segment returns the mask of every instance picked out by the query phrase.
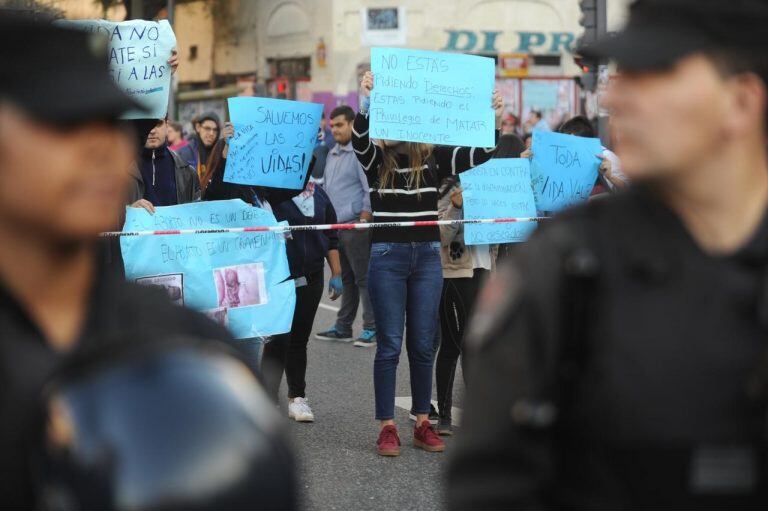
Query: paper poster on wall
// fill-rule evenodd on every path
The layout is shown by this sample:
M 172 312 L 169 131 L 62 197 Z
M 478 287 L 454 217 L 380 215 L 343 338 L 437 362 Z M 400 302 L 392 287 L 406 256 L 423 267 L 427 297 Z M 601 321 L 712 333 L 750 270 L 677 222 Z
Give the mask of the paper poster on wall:
M 237 339 L 280 334 L 290 331 L 295 303 L 295 283 L 290 279 L 284 235 L 268 232 L 121 237 L 121 245 L 126 277 L 129 281 L 162 288 L 173 302 L 199 311 L 228 328 Z M 211 229 L 235 227 L 278 225 L 272 213 L 249 205 L 240 200 L 202 202 L 158 208 L 153 216 L 141 208 L 126 208 L 125 231 L 188 229 Z
M 536 207 L 531 182 L 530 161 L 526 159 L 499 158 L 491 160 L 471 170 L 461 174 L 460 179 L 463 191 L 464 211 L 464 219 L 513 218 L 530 218 L 536 216 Z M 536 222 L 512 222 L 493 224 L 465 224 L 465 241 L 467 245 L 508 243 L 525 241 L 537 227 Z
M 557 108 L 559 95 L 560 85 L 558 81 L 550 81 L 529 79 L 531 80 L 522 80 L 523 94 L 523 104 L 530 109 L 543 111 L 550 110 Z
M 371 95 L 369 112 L 370 124 L 370 136 L 375 139 L 408 141 L 435 144 L 480 147 L 493 147 L 495 142 L 495 115 L 492 104 L 495 76 L 495 65 L 493 59 L 470 55 L 392 48 L 372 48 L 371 53 L 371 69 L 374 76 L 374 88 Z
M 600 160 L 597 155 L 602 154 L 603 148 L 599 139 L 573 136 L 552 132 L 534 131 L 532 145 L 533 157 L 531 167 L 532 180 L 537 207 L 540 212 L 556 212 L 568 207 L 587 201 L 597 181 Z
M 224 177 L 225 182 L 278 188 L 299 189 L 303 188 L 317 138 L 323 108 L 321 104 L 296 101 L 249 97 L 228 98 L 230 118 L 235 130 L 234 136 L 230 139 Z
M 126 119 L 153 118 L 164 118 L 167 113 L 171 83 L 171 69 L 167 62 L 171 55 L 171 51 L 176 45 L 176 39 L 168 20 L 153 21 L 135 20 L 120 22 L 114 22 L 103 20 L 61 20 L 56 22 L 60 25 L 98 33 L 106 36 L 109 42 L 108 64 L 112 77 L 120 88 L 137 102 L 145 107 L 148 111 L 131 111 L 122 116 Z
M 362 26 L 361 35 L 361 43 L 365 46 L 377 46 L 402 45 L 406 44 L 407 38 L 406 11 L 405 7 L 377 7 L 361 8 L 361 15 Z

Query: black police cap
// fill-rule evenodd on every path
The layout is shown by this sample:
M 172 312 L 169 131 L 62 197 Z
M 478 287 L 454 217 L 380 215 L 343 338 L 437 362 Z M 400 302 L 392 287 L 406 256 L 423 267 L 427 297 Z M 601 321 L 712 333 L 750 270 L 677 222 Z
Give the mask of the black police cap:
M 10 15 L 6 10 L 0 18 L 0 85 L 0 101 L 10 101 L 31 116 L 41 121 L 57 125 L 70 125 L 95 120 L 114 120 L 127 111 L 142 108 L 121 91 L 113 81 L 108 69 L 108 41 L 102 36 L 62 27 L 21 14 Z
M 579 54 L 588 58 L 605 58 L 614 60 L 624 69 L 641 71 L 667 68 L 682 58 L 698 52 L 727 51 L 748 52 L 766 52 L 768 48 L 768 0 L 636 0 L 630 7 L 630 13 L 627 25 L 621 32 L 610 35 L 594 43 L 585 45 L 578 49 Z

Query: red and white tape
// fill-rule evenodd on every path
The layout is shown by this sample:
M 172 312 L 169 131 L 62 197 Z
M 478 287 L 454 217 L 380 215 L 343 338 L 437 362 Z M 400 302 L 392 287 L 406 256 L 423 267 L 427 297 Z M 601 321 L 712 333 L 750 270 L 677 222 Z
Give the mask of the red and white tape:
M 125 237 L 179 235 L 215 234 L 238 233 L 269 232 L 282 233 L 293 231 L 353 230 L 381 228 L 430 227 L 445 225 L 464 224 L 496 224 L 536 222 L 547 219 L 549 217 L 522 217 L 518 218 L 474 219 L 451 220 L 366 223 L 336 224 L 262 226 L 210 229 L 189 229 L 106 232 L 99 236 L 104 237 Z

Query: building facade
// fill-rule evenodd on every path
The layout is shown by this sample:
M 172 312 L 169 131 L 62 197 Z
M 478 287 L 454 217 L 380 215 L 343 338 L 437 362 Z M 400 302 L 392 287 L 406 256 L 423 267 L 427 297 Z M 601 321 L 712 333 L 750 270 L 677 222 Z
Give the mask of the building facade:
M 375 46 L 400 46 L 430 50 L 470 53 L 492 57 L 497 61 L 497 85 L 505 97 L 509 112 L 524 118 L 531 109 L 543 110 L 552 123 L 580 111 L 580 90 L 574 78 L 581 73 L 572 56 L 580 31 L 579 0 L 198 0 L 175 2 L 174 25 L 182 64 L 177 77 L 178 117 L 186 120 L 207 109 L 225 114 L 225 98 L 234 95 L 259 95 L 320 102 L 329 110 L 342 102 L 356 106 L 359 77 L 370 66 L 370 47 Z M 622 23 L 629 0 L 609 0 L 609 29 L 615 29 Z M 66 4 L 76 5 L 81 12 L 86 1 L 52 1 L 66 11 Z
M 179 74 L 182 92 L 179 97 L 210 106 L 215 102 L 184 92 L 206 86 L 226 94 L 234 84 L 246 93 L 320 102 L 330 109 L 341 103 L 356 105 L 359 78 L 370 64 L 370 47 L 375 46 L 400 46 L 431 50 L 471 53 L 493 57 L 497 62 L 497 85 L 505 96 L 510 112 L 524 118 L 531 109 L 543 110 L 553 123 L 580 110 L 580 91 L 574 79 L 580 71 L 572 56 L 580 31 L 579 0 L 275 0 L 211 2 L 202 1 L 180 4 L 177 8 L 176 31 L 185 65 Z M 622 23 L 629 0 L 610 0 L 609 5 L 609 28 L 616 28 Z M 199 26 L 200 12 L 210 11 L 207 30 Z M 223 21 L 231 24 L 227 34 L 216 35 Z M 197 55 L 198 63 L 186 65 L 191 55 Z M 187 108 L 188 114 L 202 108 Z M 226 3 L 230 12 L 222 12 Z

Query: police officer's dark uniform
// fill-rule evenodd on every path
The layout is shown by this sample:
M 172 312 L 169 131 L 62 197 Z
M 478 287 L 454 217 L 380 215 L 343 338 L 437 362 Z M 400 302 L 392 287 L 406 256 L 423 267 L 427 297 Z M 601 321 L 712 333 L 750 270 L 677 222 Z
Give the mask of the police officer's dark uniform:
M 197 338 L 231 341 L 229 333 L 203 316 L 184 308 L 173 306 L 161 292 L 127 283 L 106 272 L 96 280 L 87 314 L 88 319 L 72 353 L 65 355 L 55 351 L 27 312 L 0 282 L 0 509 L 30 509 L 32 496 L 28 460 L 29 446 L 36 432 L 31 427 L 42 386 L 57 366 L 70 356 L 79 356 L 91 349 L 114 343 L 116 351 L 121 343 L 159 342 L 172 336 L 189 335 Z M 24 17 L 0 20 L 0 46 L 4 48 L 0 62 L 0 97 L 9 99 L 39 119 L 59 125 L 97 119 L 113 119 L 136 105 L 121 93 L 112 82 L 106 70 L 106 45 L 101 53 L 96 51 L 92 37 L 45 25 L 30 24 Z
M 450 467 L 448 501 L 451 510 L 611 510 L 766 509 L 766 388 L 768 365 L 768 215 L 743 249 L 728 257 L 710 257 L 699 248 L 676 215 L 646 189 L 640 188 L 575 210 L 545 225 L 515 253 L 514 265 L 504 266 L 482 295 L 469 340 L 475 349 L 462 430 Z M 676 46 L 681 56 L 700 46 Z M 643 58 L 660 58 L 645 44 Z M 615 39 L 613 45 L 627 45 L 627 40 Z

